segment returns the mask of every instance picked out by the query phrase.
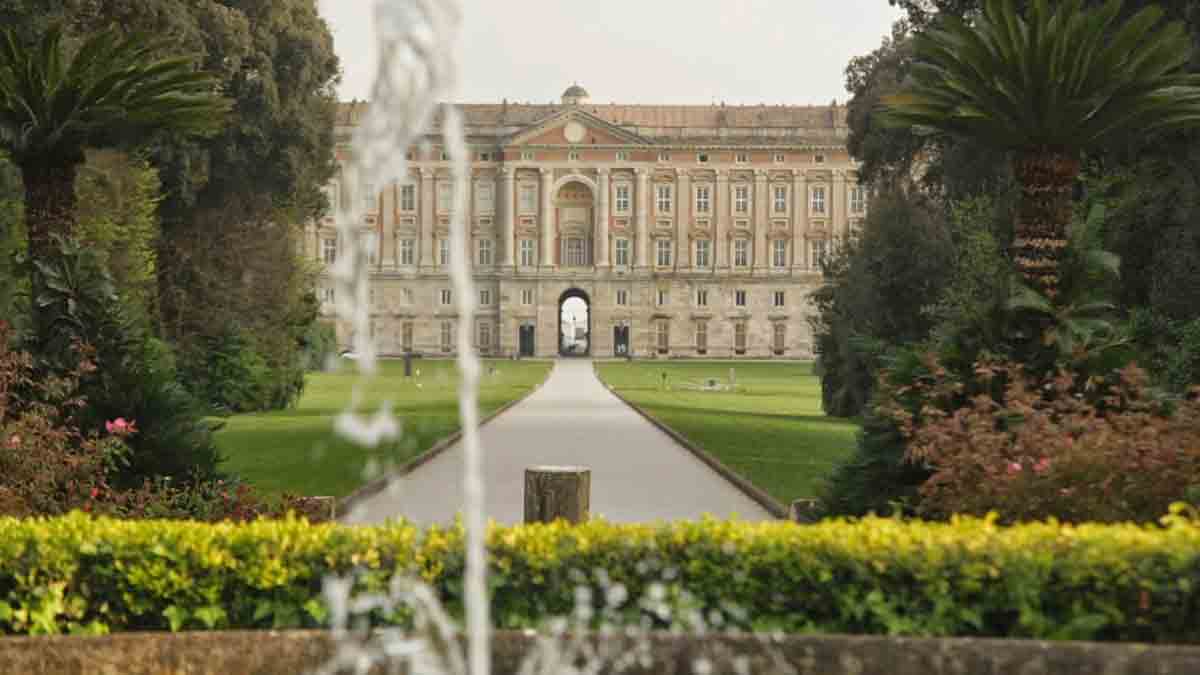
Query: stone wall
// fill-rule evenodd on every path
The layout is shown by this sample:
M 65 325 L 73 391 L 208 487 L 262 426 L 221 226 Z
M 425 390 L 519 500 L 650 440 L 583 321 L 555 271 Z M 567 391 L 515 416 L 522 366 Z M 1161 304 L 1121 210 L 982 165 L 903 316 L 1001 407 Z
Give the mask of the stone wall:
M 1191 675 L 1200 672 L 1200 647 L 967 639 L 911 639 L 870 636 L 706 636 L 702 638 L 656 634 L 648 638 L 612 638 L 596 644 L 591 638 L 580 639 L 576 647 L 606 655 L 607 666 L 600 673 L 624 672 L 633 675 L 682 675 L 689 672 L 818 675 Z M 329 660 L 335 646 L 327 633 L 310 631 L 278 632 L 237 632 L 151 633 L 90 637 L 0 638 L 0 672 L 28 675 L 294 675 L 313 671 Z M 502 630 L 493 637 L 494 674 L 518 673 L 521 662 L 531 658 L 537 667 L 525 672 L 544 675 L 561 672 L 562 641 Z

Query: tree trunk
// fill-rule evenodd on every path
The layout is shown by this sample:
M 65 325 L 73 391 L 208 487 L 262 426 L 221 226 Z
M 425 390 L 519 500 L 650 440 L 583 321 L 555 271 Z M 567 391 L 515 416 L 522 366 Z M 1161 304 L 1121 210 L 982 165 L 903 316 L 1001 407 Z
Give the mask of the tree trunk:
M 51 324 L 39 309 L 38 299 L 45 291 L 45 284 L 36 262 L 47 261 L 56 255 L 58 248 L 51 237 L 55 235 L 65 238 L 71 237 L 74 229 L 76 210 L 75 180 L 80 162 L 65 159 L 58 161 L 31 162 L 20 166 L 25 189 L 25 220 L 28 237 L 29 270 L 32 296 L 31 309 L 34 330 L 40 344 L 46 344 L 51 338 Z
M 1074 184 L 1080 172 L 1080 162 L 1077 156 L 1046 150 L 1028 152 L 1013 159 L 1013 170 L 1021 189 L 1012 253 L 1016 268 L 1030 285 L 1052 299 L 1058 295 L 1061 263 L 1067 245 L 1067 232 L 1072 212 Z

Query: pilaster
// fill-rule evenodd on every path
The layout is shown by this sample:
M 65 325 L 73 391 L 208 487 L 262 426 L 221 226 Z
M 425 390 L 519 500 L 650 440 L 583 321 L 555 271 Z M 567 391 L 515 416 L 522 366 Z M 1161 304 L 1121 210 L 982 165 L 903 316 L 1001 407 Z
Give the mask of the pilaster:
M 648 179 L 648 171 L 643 168 L 636 168 L 636 178 L 635 231 L 636 243 L 635 264 L 638 269 L 648 269 L 649 263 L 647 210 L 650 199 Z
M 805 270 L 807 266 L 807 241 L 806 237 L 808 229 L 808 197 L 806 176 L 803 170 L 795 170 L 793 174 L 793 209 L 792 232 L 792 270 Z
M 767 246 L 767 233 L 769 226 L 767 209 L 769 200 L 767 189 L 767 170 L 757 169 L 754 176 L 754 192 L 753 205 L 754 219 L 753 223 L 754 241 L 752 268 L 755 273 L 766 273 L 769 265 Z
M 420 183 L 419 206 L 420 217 L 419 224 L 419 258 L 418 262 L 421 269 L 431 271 L 437 268 L 436 250 L 434 246 L 436 227 L 435 202 L 436 198 L 435 189 L 435 183 L 436 171 L 430 168 L 421 168 L 420 173 Z
M 516 267 L 514 217 L 515 207 L 514 180 L 513 170 L 509 167 L 501 167 L 499 171 L 500 185 L 496 187 L 499 198 L 495 200 L 495 208 L 500 210 L 501 237 L 499 261 L 504 269 L 512 269 Z
M 676 206 L 675 210 L 676 218 L 676 243 L 675 270 L 685 271 L 691 268 L 690 241 L 692 203 L 694 198 L 691 189 L 691 179 L 690 172 L 686 169 L 677 169 Z
M 717 170 L 717 176 L 715 193 L 713 197 L 716 217 L 714 251 L 716 268 L 720 272 L 727 272 L 730 266 L 730 248 L 731 244 L 728 233 L 732 215 L 732 208 L 733 200 L 730 194 L 728 170 Z
M 594 264 L 598 267 L 610 267 L 609 252 L 610 244 L 609 237 L 610 215 L 609 208 L 610 174 L 608 168 L 600 168 L 598 174 L 597 217 L 594 248 L 595 256 Z
M 540 195 L 541 202 L 539 211 L 542 243 L 540 264 L 544 269 L 553 267 L 555 263 L 554 254 L 555 244 L 552 201 L 553 173 L 551 169 L 543 168 L 540 171 L 541 184 Z

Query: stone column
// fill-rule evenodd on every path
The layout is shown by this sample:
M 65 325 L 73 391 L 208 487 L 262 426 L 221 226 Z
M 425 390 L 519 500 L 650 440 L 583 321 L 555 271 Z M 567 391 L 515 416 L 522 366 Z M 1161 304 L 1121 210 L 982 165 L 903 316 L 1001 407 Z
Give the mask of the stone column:
M 540 265 L 545 268 L 554 266 L 554 250 L 555 244 L 552 199 L 551 191 L 553 186 L 553 171 L 547 168 L 540 169 L 541 181 L 540 197 L 541 201 L 540 215 L 542 244 Z
M 806 178 L 803 170 L 795 170 L 793 174 L 792 270 L 805 269 L 807 260 L 808 200 Z
M 715 269 L 719 272 L 727 272 L 730 266 L 730 241 L 728 235 L 733 201 L 729 192 L 729 176 L 727 170 L 718 170 L 715 191 L 713 197 L 716 216 L 714 251 L 715 259 Z
M 609 250 L 610 246 L 609 235 L 610 216 L 609 205 L 610 178 L 608 169 L 602 168 L 598 172 L 597 219 L 595 233 L 594 253 L 595 257 L 593 262 L 596 267 L 606 267 L 610 266 L 609 257 Z
M 754 184 L 753 210 L 754 214 L 753 226 L 754 236 L 753 259 L 753 269 L 756 274 L 760 271 L 765 272 L 769 265 L 767 245 L 768 218 L 768 204 L 769 198 L 767 190 L 767 171 L 759 169 L 755 171 Z
M 836 169 L 833 173 L 833 181 L 831 186 L 830 205 L 830 229 L 834 236 L 839 238 L 846 237 L 848 233 L 846 178 L 844 170 Z
M 435 170 L 427 168 L 420 169 L 419 220 L 419 267 L 424 270 L 433 270 L 437 265 L 436 250 L 434 246 L 434 238 L 436 230 L 436 224 L 435 203 L 436 199 L 435 184 Z
M 495 208 L 500 210 L 499 217 L 501 226 L 500 261 L 505 268 L 512 268 L 516 267 L 514 217 L 515 219 L 514 179 L 513 170 L 509 167 L 501 167 L 497 198 L 495 202 Z
M 680 270 L 690 269 L 692 265 L 690 253 L 691 209 L 693 198 L 691 191 L 691 179 L 689 171 L 685 169 L 680 169 L 677 174 L 676 201 L 676 250 L 675 269 Z
M 647 210 L 650 199 L 647 170 L 643 168 L 635 169 L 636 175 L 635 233 L 636 239 L 635 266 L 643 269 L 649 267 L 648 233 Z

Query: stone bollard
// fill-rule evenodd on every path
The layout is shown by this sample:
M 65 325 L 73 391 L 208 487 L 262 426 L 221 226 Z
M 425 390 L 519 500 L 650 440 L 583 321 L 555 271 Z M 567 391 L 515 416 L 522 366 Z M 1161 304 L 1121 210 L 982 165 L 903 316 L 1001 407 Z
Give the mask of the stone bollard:
M 582 467 L 556 466 L 537 466 L 527 468 L 525 472 L 524 523 L 551 522 L 562 517 L 572 523 L 580 523 L 588 520 L 590 505 L 590 469 Z
M 797 499 L 792 501 L 789 508 L 789 520 L 799 523 L 811 523 L 817 521 L 816 512 L 818 508 L 818 503 L 816 499 L 807 498 Z

